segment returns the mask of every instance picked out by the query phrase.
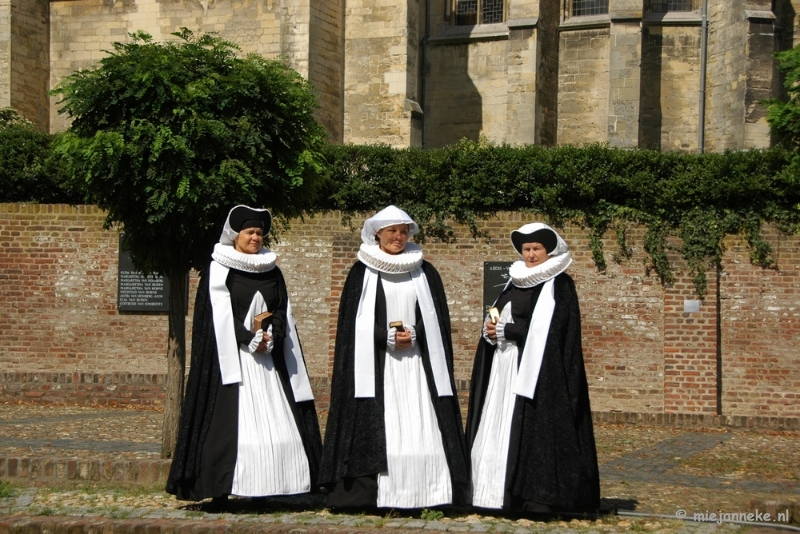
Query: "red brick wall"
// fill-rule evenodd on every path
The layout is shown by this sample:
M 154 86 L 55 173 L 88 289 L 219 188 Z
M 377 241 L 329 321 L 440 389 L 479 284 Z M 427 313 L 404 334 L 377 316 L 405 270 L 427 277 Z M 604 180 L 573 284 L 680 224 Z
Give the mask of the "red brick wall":
M 116 232 L 102 230 L 104 214 L 93 206 L 38 205 L 0 204 L 0 325 L 0 357 L 5 371 L 74 373 L 78 372 L 107 373 L 164 373 L 167 337 L 166 315 L 119 314 L 116 309 L 118 236 Z
M 725 257 L 721 279 L 722 350 L 722 412 L 731 414 L 784 415 L 800 416 L 800 236 L 783 236 L 773 230 L 768 232 L 768 240 L 774 249 L 778 268 L 774 270 L 754 268 L 750 263 L 749 251 L 743 239 L 728 240 L 729 250 Z
M 736 238 L 727 239 L 718 299 L 716 272 L 709 272 L 709 290 L 697 313 L 684 312 L 684 301 L 698 299 L 688 277 L 680 273 L 675 284 L 664 288 L 649 270 L 642 249 L 643 228 L 629 229 L 630 258 L 620 255 L 613 231 L 604 240 L 607 271 L 599 274 L 592 259 L 585 229 L 571 225 L 562 231 L 575 259 L 569 272 L 576 282 L 581 301 L 584 352 L 594 411 L 607 413 L 694 414 L 708 419 L 720 412 L 727 416 L 800 418 L 800 307 L 800 237 L 768 232 L 767 238 L 776 250 L 777 271 L 751 266 L 746 245 Z M 103 403 L 130 403 L 139 390 L 144 404 L 159 405 L 158 387 L 148 376 L 166 373 L 167 316 L 116 311 L 117 233 L 102 229 L 103 213 L 90 206 L 0 204 L 0 322 L 7 327 L 0 329 L 0 398 L 56 399 L 52 395 L 94 397 Z M 353 219 L 352 228 L 342 225 L 339 213 L 293 221 L 274 246 L 287 281 L 309 369 L 323 410 L 325 406 L 341 287 L 358 248 L 363 217 Z M 451 314 L 459 389 L 466 389 L 482 318 L 483 261 L 516 260 L 508 238 L 509 232 L 534 218 L 520 213 L 501 213 L 485 224 L 492 238 L 474 241 L 463 226 L 455 226 L 455 243 L 424 243 L 425 257 L 437 267 L 445 283 Z M 193 274 L 190 301 L 191 308 L 197 279 Z M 122 398 L 115 383 L 127 384 Z M 191 330 L 190 309 L 186 331 Z M 723 373 L 718 377 L 718 356 Z

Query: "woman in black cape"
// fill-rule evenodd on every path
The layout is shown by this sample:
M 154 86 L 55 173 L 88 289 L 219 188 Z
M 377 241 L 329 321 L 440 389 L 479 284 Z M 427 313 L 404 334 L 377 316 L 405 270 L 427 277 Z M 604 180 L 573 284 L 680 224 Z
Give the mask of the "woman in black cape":
M 230 212 L 208 268 L 202 272 L 197 292 L 193 324 L 191 366 L 181 413 L 178 438 L 166 487 L 167 492 L 182 500 L 213 498 L 217 505 L 223 505 L 229 495 L 252 497 L 315 492 L 321 442 L 318 421 L 306 368 L 283 276 L 276 264 L 276 255 L 262 246 L 271 226 L 271 215 L 267 210 L 236 206 Z
M 453 377 L 453 358 L 448 307 L 441 279 L 435 268 L 423 259 L 422 248 L 406 240 L 418 231 L 417 225 L 405 212 L 394 206 L 389 206 L 365 222 L 357 263 L 351 268 L 341 296 L 331 389 L 331 399 L 320 472 L 320 483 L 329 489 L 327 504 L 333 507 L 354 507 L 417 508 L 464 503 L 468 493 L 468 466 L 460 413 Z
M 523 258 L 511 265 L 509 281 L 486 320 L 474 362 L 466 434 L 471 457 L 472 501 L 475 507 L 523 512 L 553 513 L 562 512 L 594 512 L 599 508 L 599 477 L 588 390 L 582 352 L 579 302 L 573 280 L 564 272 L 572 261 L 566 243 L 552 228 L 541 223 L 530 223 L 511 233 L 512 245 Z

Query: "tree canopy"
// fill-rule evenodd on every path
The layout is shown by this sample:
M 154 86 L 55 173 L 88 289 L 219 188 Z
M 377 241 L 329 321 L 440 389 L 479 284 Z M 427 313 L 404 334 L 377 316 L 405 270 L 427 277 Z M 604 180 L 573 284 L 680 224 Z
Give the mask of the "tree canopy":
M 185 366 L 185 316 L 187 296 L 186 277 L 190 268 L 203 269 L 207 264 L 229 209 L 238 203 L 270 208 L 277 216 L 294 216 L 302 213 L 313 197 L 319 169 L 318 151 L 324 140 L 324 131 L 312 117 L 317 105 L 310 84 L 287 65 L 252 54 L 239 58 L 237 45 L 210 34 L 196 36 L 184 27 L 172 41 L 157 43 L 145 32 L 130 34 L 130 42 L 113 44 L 113 49 L 94 69 L 78 71 L 65 79 L 52 93 L 62 96 L 60 111 L 72 119 L 70 130 L 56 142 L 55 152 L 62 156 L 69 173 L 86 193 L 86 200 L 107 211 L 106 226 L 118 226 L 125 232 L 122 245 L 139 271 L 164 275 L 170 283 L 168 366 L 162 448 L 162 457 L 169 457 L 173 452 L 182 398 Z
M 185 28 L 173 35 L 178 39 L 161 43 L 142 31 L 131 35 L 130 43 L 114 43 L 113 50 L 95 69 L 78 71 L 65 79 L 53 92 L 62 97 L 60 111 L 73 120 L 68 133 L 55 148 L 67 160 L 70 172 L 87 193 L 87 201 L 108 211 L 107 224 L 121 223 L 125 235 L 123 245 L 130 253 L 135 266 L 145 272 L 182 277 L 191 267 L 202 268 L 207 262 L 228 210 L 238 202 L 269 208 L 278 216 L 296 216 L 304 210 L 316 187 L 318 166 L 316 154 L 326 135 L 312 116 L 317 104 L 309 83 L 285 64 L 253 54 L 240 58 L 237 45 L 210 34 L 196 36 Z
M 762 104 L 767 105 L 767 121 L 770 126 L 771 133 L 782 143 L 797 154 L 800 149 L 800 102 L 798 98 L 800 94 L 800 45 L 792 49 L 775 53 L 774 57 L 779 61 L 777 67 L 783 76 L 783 85 L 788 98 L 784 99 L 774 98 L 763 100 Z

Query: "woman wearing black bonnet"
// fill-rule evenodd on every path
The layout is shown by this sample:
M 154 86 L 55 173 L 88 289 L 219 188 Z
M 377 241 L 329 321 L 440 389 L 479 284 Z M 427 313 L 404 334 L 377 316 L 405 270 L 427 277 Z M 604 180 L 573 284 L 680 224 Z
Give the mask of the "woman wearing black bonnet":
M 567 244 L 551 227 L 541 223 L 530 223 L 511 233 L 512 246 L 523 258 L 511 265 L 509 281 L 485 320 L 473 368 L 467 428 L 467 439 L 471 456 L 472 502 L 475 507 L 535 513 L 592 512 L 599 508 L 599 477 L 587 382 L 582 353 L 580 311 L 574 282 L 566 272 L 572 261 Z
M 315 491 L 321 438 L 309 380 L 283 275 L 276 264 L 277 256 L 262 245 L 271 228 L 272 218 L 268 210 L 237 206 L 230 211 L 208 267 L 201 274 L 197 292 L 193 321 L 191 364 L 181 416 L 178 438 L 166 490 L 179 499 L 197 501 L 211 497 L 217 506 L 223 506 L 229 495 L 255 498 Z

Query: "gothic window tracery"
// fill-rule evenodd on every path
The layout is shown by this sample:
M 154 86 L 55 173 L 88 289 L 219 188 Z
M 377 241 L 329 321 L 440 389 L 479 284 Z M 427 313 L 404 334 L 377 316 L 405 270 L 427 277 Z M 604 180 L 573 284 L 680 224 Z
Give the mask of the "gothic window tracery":
M 585 16 L 607 14 L 608 12 L 608 0 L 572 0 L 571 9 L 571 16 Z
M 504 21 L 504 0 L 455 0 L 454 19 L 455 25 L 470 25 L 500 23 Z

